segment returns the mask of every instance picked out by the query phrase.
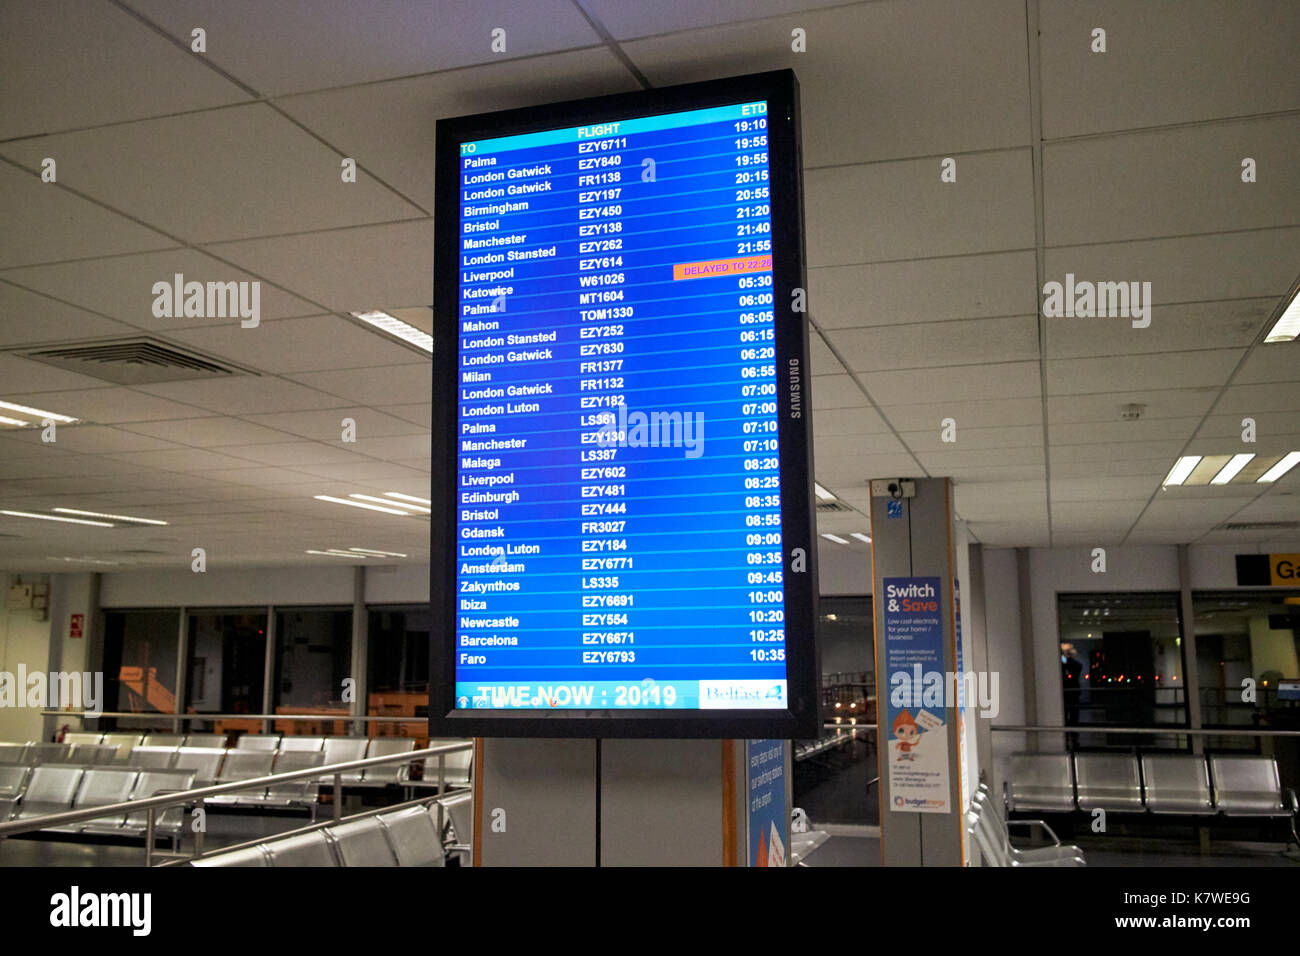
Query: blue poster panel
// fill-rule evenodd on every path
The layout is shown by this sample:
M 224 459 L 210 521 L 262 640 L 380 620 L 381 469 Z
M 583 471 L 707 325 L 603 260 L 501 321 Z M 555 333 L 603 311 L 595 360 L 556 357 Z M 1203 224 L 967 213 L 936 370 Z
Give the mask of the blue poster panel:
M 789 815 L 786 798 L 786 752 L 787 742 L 783 740 L 759 739 L 747 741 L 747 819 L 748 847 L 747 866 L 787 866 L 786 850 Z
M 884 724 L 889 801 L 894 811 L 950 813 L 948 741 L 945 724 L 945 679 L 943 645 L 943 614 L 940 577 L 884 577 L 883 660 L 888 687 Z

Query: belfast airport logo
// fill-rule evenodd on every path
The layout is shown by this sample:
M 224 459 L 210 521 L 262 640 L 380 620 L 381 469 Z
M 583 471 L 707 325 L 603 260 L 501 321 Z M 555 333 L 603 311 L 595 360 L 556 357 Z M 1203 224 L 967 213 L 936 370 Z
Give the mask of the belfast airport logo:
M 602 448 L 625 447 L 683 448 L 685 458 L 699 458 L 703 451 L 704 431 L 704 417 L 701 412 L 663 411 L 629 411 L 627 406 L 621 404 L 600 414 L 600 427 L 593 440 Z

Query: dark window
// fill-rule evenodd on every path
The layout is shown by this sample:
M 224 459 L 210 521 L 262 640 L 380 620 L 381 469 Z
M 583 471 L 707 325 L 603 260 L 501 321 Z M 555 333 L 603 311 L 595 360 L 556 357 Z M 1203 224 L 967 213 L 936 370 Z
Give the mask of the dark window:
M 104 665 L 105 681 L 105 710 L 138 713 L 174 713 L 177 657 L 179 638 L 179 610 L 105 611 Z M 155 721 L 136 721 L 129 718 L 118 718 L 112 725 L 119 729 L 162 730 L 167 728 Z

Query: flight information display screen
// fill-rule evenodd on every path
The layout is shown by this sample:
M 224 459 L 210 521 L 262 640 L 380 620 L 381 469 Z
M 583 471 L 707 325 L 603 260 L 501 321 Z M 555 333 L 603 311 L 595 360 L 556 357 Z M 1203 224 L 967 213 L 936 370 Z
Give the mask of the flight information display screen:
M 495 714 L 521 735 L 521 716 L 543 733 L 576 733 L 591 714 L 625 730 L 642 717 L 640 734 L 680 735 L 672 716 L 765 714 L 779 720 L 792 715 L 791 623 L 807 646 L 806 594 L 792 601 L 791 581 L 809 580 L 810 542 L 789 537 L 793 512 L 808 520 L 807 440 L 782 422 L 802 423 L 807 401 L 802 343 L 806 334 L 775 264 L 784 253 L 802 274 L 801 244 L 777 233 L 774 190 L 790 187 L 789 169 L 775 176 L 774 116 L 788 147 L 793 97 L 740 95 L 697 107 L 663 90 L 629 113 L 639 94 L 591 104 L 578 121 L 549 125 L 537 111 L 522 130 L 520 113 L 470 125 L 502 135 L 455 135 L 455 216 L 439 200 L 439 261 L 455 256 L 451 280 L 439 269 L 435 354 L 445 349 L 441 394 L 453 385 L 451 463 L 443 491 L 453 504 L 433 573 L 450 579 L 448 629 L 439 638 L 431 713 L 482 721 Z M 447 172 L 440 125 L 439 177 Z M 784 196 L 785 210 L 798 209 L 798 196 Z

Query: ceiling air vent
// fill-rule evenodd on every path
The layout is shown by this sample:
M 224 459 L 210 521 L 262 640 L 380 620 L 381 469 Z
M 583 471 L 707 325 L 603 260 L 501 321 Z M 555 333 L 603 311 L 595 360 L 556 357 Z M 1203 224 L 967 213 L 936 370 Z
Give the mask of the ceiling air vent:
M 1226 523 L 1220 526 L 1219 530 L 1234 531 L 1279 530 L 1286 530 L 1300 528 L 1300 520 L 1281 520 L 1283 521 L 1233 522 Z
M 208 378 L 218 378 L 251 373 L 247 370 L 147 337 L 106 341 L 97 341 L 21 350 L 16 353 L 35 361 L 121 385 L 135 385 Z
M 838 501 L 820 500 L 816 502 L 816 511 L 818 514 L 827 513 L 849 513 L 854 510 Z

